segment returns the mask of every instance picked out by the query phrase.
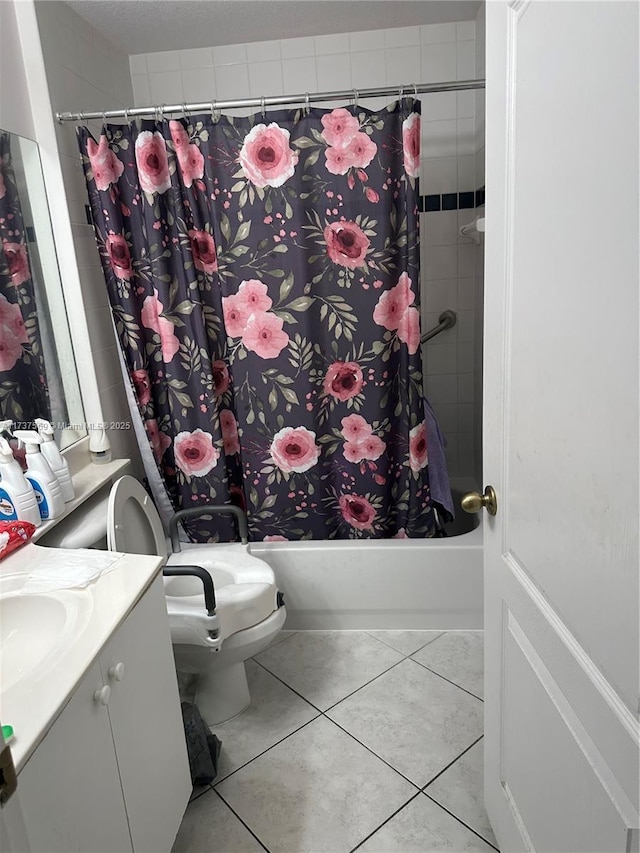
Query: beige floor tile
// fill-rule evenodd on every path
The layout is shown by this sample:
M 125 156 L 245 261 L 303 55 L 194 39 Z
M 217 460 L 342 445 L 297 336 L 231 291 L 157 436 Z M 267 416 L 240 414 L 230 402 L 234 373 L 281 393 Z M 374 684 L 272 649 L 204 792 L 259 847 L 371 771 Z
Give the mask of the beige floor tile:
M 479 697 L 483 699 L 483 647 L 484 635 L 482 631 L 458 632 L 459 631 L 447 632 L 432 643 L 412 655 L 414 659 Z
M 320 709 L 325 710 L 401 660 L 401 654 L 365 632 L 347 632 L 299 631 L 285 641 L 263 651 L 256 658 L 262 665 L 310 702 Z
M 217 790 L 272 853 L 347 853 L 414 794 L 415 788 L 327 719 L 321 716 L 219 784 Z
M 483 739 L 469 750 L 431 784 L 425 790 L 427 794 L 450 811 L 492 844 L 497 845 L 484 805 L 483 793 L 484 789 L 483 780 Z
M 318 711 L 253 660 L 248 660 L 246 664 L 248 682 L 251 695 L 251 704 L 245 712 L 227 722 L 214 726 L 210 729 L 222 740 L 219 771 L 216 784 L 232 772 L 318 715 Z
M 264 853 L 264 849 L 215 792 L 212 791 L 203 795 L 189 805 L 184 817 L 171 853 Z
M 362 845 L 358 849 L 358 853 L 444 853 L 449 850 L 453 853 L 470 853 L 474 851 L 492 851 L 491 847 L 424 795 L 420 794 Z
M 439 631 L 399 630 L 397 631 L 367 631 L 370 635 L 375 637 L 391 647 L 405 655 L 411 655 L 426 645 L 442 635 L 445 632 Z
M 483 702 L 441 678 L 410 659 L 405 660 L 328 711 L 327 715 L 421 788 L 483 734 Z

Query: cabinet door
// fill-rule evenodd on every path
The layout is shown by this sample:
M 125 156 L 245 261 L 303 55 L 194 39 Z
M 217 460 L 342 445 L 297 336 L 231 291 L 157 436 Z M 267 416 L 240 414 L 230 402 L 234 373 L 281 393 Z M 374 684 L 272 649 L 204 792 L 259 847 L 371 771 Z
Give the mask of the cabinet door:
M 158 577 L 151 587 L 107 645 L 100 658 L 104 683 L 112 687 L 109 713 L 133 846 L 135 853 L 162 853 L 171 849 L 192 790 L 162 578 Z
M 129 853 L 132 849 L 109 721 L 107 707 L 94 701 L 94 692 L 104 686 L 97 661 L 82 681 L 73 696 L 18 776 L 18 790 L 31 853 Z

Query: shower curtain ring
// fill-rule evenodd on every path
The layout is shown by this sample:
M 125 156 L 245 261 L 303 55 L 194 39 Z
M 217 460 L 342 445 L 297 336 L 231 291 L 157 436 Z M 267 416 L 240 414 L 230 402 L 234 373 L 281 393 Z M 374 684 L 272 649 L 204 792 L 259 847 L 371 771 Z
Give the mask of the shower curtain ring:
M 102 115 L 103 129 L 106 130 L 107 119 L 106 118 L 106 111 L 102 111 Z
M 128 126 L 130 130 L 131 128 L 131 122 L 128 109 L 124 108 L 124 116 Z
M 310 111 L 310 96 L 308 92 L 306 92 L 305 97 L 305 106 L 308 114 Z
M 357 109 L 358 107 L 359 92 L 358 90 L 354 88 L 353 93 L 354 109 Z
M 418 89 L 417 84 L 414 83 L 414 98 L 417 99 L 418 97 Z
M 265 96 L 261 96 L 261 108 L 262 118 L 265 119 Z
M 187 117 L 186 102 L 184 102 L 181 104 L 183 115 L 183 116 L 186 120 Z
M 404 97 L 404 86 L 401 85 L 399 89 L 399 100 L 402 100 Z

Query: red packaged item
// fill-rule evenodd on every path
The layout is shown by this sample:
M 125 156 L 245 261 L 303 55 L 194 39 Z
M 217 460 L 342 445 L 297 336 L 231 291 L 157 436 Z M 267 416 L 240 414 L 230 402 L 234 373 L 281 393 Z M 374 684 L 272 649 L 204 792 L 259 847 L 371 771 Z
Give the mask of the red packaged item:
M 30 540 L 37 527 L 29 522 L 16 520 L 14 521 L 0 521 L 0 560 L 16 549 L 23 545 Z

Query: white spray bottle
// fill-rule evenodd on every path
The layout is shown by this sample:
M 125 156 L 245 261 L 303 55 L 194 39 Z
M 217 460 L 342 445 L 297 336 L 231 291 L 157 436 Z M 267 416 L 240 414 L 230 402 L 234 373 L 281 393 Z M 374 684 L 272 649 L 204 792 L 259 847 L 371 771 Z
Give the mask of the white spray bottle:
M 0 520 L 7 521 L 18 520 L 33 523 L 37 528 L 41 523 L 41 517 L 35 493 L 31 483 L 25 478 L 20 465 L 14 458 L 12 450 L 7 440 L 0 435 Z
M 31 483 L 35 492 L 42 520 L 54 519 L 63 514 L 65 510 L 61 487 L 46 458 L 40 451 L 42 440 L 37 432 L 28 430 L 14 430 L 14 436 L 25 445 L 27 465 L 26 477 Z
M 54 431 L 50 422 L 45 419 L 40 418 L 36 418 L 35 422 L 38 433 L 42 439 L 41 451 L 43 455 L 47 460 L 60 485 L 64 501 L 68 502 L 74 499 L 75 495 L 72 481 L 67 461 L 62 455 L 54 439 Z

